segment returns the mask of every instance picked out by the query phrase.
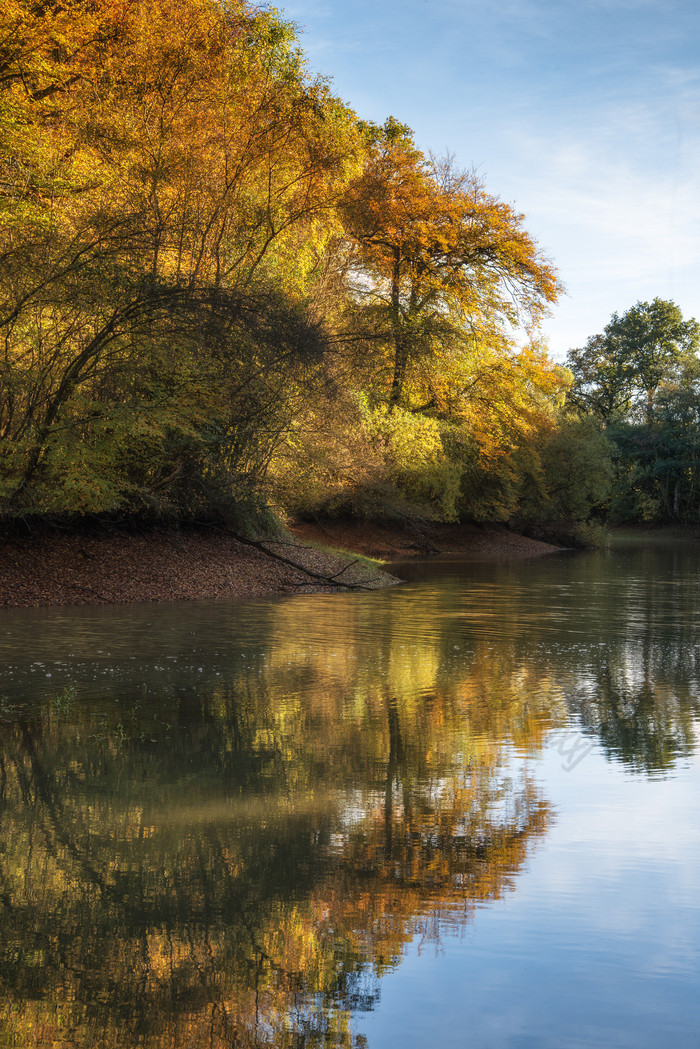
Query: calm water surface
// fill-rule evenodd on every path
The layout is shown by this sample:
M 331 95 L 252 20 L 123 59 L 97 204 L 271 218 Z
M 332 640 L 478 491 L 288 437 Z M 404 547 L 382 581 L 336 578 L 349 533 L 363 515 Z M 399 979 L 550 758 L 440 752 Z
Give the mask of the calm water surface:
M 0 1046 L 213 1049 L 228 1047 L 318 1047 L 524 1049 L 700 1047 L 700 778 L 697 748 L 700 719 L 700 554 L 692 545 L 672 544 L 501 565 L 446 561 L 410 565 L 407 585 L 379 593 L 298 596 L 253 602 L 0 613 Z

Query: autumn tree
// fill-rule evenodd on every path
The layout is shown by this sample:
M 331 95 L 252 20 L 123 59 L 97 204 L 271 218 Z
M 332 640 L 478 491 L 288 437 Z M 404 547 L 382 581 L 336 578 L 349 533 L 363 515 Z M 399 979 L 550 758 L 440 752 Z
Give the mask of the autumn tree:
M 480 343 L 502 342 L 507 331 L 519 325 L 532 329 L 550 304 L 555 301 L 560 286 L 552 268 L 522 226 L 523 216 L 485 191 L 477 175 L 458 171 L 450 159 L 426 158 L 413 144 L 409 129 L 390 118 L 381 130 L 373 127 L 365 130 L 370 142 L 367 162 L 361 175 L 350 185 L 343 212 L 355 249 L 355 291 L 367 320 L 376 322 L 375 340 L 382 340 L 388 348 L 389 378 L 387 401 L 392 408 L 410 400 L 405 384 L 426 361 L 443 365 L 451 359 L 468 357 Z M 432 401 L 440 396 L 436 389 L 429 395 Z
M 336 248 L 346 280 L 345 312 L 336 325 L 336 343 L 348 347 L 353 369 L 348 382 L 358 393 L 359 410 L 346 412 L 365 439 L 366 452 L 335 497 L 335 506 L 388 516 L 421 514 L 440 519 L 453 519 L 464 510 L 464 472 L 493 462 L 526 433 L 540 425 L 566 382 L 562 371 L 554 367 L 535 337 L 538 323 L 561 289 L 556 274 L 523 227 L 523 217 L 488 193 L 476 175 L 458 171 L 451 159 L 428 158 L 416 148 L 409 128 L 390 117 L 383 126 L 360 124 L 367 148 L 363 169 L 349 185 L 339 208 L 344 227 Z
M 131 512 L 201 516 L 209 508 L 265 498 L 272 465 L 281 490 L 299 492 L 295 478 L 314 455 L 330 478 L 344 474 L 434 517 L 456 517 L 465 462 L 493 463 L 513 443 L 538 427 L 562 389 L 562 376 L 530 334 L 559 289 L 556 276 L 512 208 L 487 193 L 479 179 L 419 153 L 407 128 L 391 118 L 382 128 L 360 123 L 321 78 L 309 76 L 292 27 L 273 11 L 255 8 L 243 0 L 135 0 L 33 5 L 26 0 L 0 0 L 0 484 L 0 513 Z M 529 332 L 525 348 L 516 346 L 515 329 Z
M 129 5 L 70 3 L 60 8 L 5 0 L 7 33 L 0 38 L 0 160 L 3 166 L 0 206 L 10 218 L 0 234 L 0 325 L 3 335 L 0 490 L 4 512 L 135 508 L 168 501 L 185 474 L 197 470 L 204 489 L 224 462 L 232 465 L 225 484 L 263 468 L 273 435 L 283 429 L 319 347 L 318 326 L 301 321 L 307 276 L 315 261 L 314 244 L 324 236 L 321 217 L 330 214 L 358 143 L 352 114 L 330 94 L 324 82 L 308 77 L 291 28 L 271 12 L 260 12 L 244 3 L 215 4 L 207 0 L 137 2 Z M 274 337 L 268 332 L 273 319 L 281 326 Z

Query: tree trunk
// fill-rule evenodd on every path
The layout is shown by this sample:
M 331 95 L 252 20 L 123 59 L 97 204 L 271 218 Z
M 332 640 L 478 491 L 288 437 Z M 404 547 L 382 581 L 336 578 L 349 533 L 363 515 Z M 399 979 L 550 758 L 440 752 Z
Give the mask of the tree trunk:
M 400 339 L 396 339 L 394 353 L 394 366 L 391 390 L 389 400 L 389 408 L 391 410 L 398 405 L 401 399 L 406 375 L 408 360 L 408 355 L 405 347 Z
M 392 382 L 389 398 L 389 410 L 392 411 L 399 403 L 402 396 L 406 373 L 408 360 L 407 350 L 403 336 L 401 312 L 400 307 L 400 258 L 397 252 L 394 259 L 391 290 L 391 315 L 394 350 L 394 364 Z

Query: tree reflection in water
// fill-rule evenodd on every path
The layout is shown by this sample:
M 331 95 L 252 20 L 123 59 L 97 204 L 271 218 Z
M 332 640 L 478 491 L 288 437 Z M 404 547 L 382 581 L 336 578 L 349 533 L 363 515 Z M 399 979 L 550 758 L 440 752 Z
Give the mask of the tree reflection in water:
M 293 697 L 289 704 L 267 679 L 177 695 L 177 721 L 166 731 L 135 712 L 119 721 L 75 717 L 48 704 L 32 720 L 12 711 L 3 725 L 2 808 L 5 851 L 2 859 L 3 1045 L 294 1046 L 352 1045 L 351 1011 L 371 1008 L 378 995 L 378 979 L 415 936 L 434 939 L 468 920 L 476 902 L 499 898 L 513 883 L 531 841 L 544 832 L 551 814 L 523 765 L 504 774 L 502 744 L 470 733 L 467 697 L 413 694 L 401 699 L 377 686 L 362 709 L 344 717 L 333 702 L 310 709 Z
M 279 601 L 262 606 L 243 648 L 229 629 L 226 606 L 205 613 L 194 652 L 191 619 L 163 611 L 170 628 L 156 667 L 136 610 L 129 610 L 130 635 L 108 678 L 97 663 L 90 635 L 70 641 L 77 690 L 67 689 L 68 659 L 39 703 L 18 686 L 0 710 L 0 797 L 3 851 L 0 861 L 1 1043 L 8 1046 L 274 1047 L 355 1046 L 352 1012 L 374 1006 L 382 977 L 415 938 L 434 942 L 464 927 L 476 907 L 511 890 L 532 848 L 552 821 L 551 808 L 529 771 L 528 758 L 572 718 L 614 758 L 637 771 L 664 772 L 693 748 L 698 705 L 697 596 L 682 562 L 673 594 L 659 587 L 660 572 L 643 577 L 592 557 L 578 566 L 574 559 L 542 567 L 471 571 L 469 587 L 456 575 L 416 592 Z M 31 659 L 46 658 L 39 641 Z

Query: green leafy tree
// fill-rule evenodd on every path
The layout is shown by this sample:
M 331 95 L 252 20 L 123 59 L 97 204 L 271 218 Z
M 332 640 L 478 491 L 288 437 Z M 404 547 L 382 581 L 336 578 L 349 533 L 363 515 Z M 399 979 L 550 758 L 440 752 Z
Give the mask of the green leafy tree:
M 591 336 L 584 348 L 571 350 L 566 361 L 575 379 L 569 393 L 570 404 L 586 412 L 591 412 L 606 422 L 622 418 L 642 418 L 647 424 L 651 421 L 657 396 L 664 384 L 675 381 L 684 365 L 694 358 L 700 346 L 700 326 L 695 319 L 684 320 L 680 309 L 675 303 L 657 298 L 650 302 L 639 302 L 620 317 L 616 312 L 602 334 Z
M 576 419 L 564 418 L 542 442 L 540 450 L 546 494 L 546 499 L 539 512 L 553 519 L 576 521 L 587 521 L 596 513 L 605 509 L 610 493 L 613 468 L 611 457 L 612 444 L 593 419 Z

